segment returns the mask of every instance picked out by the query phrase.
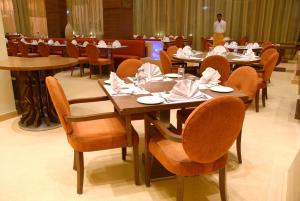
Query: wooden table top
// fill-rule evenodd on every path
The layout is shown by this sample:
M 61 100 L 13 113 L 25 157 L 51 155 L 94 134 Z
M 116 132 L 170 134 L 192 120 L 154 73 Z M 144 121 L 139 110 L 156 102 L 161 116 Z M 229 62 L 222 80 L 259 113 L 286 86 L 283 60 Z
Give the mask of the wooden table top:
M 228 53 L 228 55 L 226 57 L 229 63 L 231 64 L 244 65 L 248 65 L 250 64 L 259 62 L 261 58 L 259 57 L 256 58 L 252 60 L 234 60 L 239 58 L 239 57 L 234 55 L 234 53 Z M 184 61 L 185 62 L 198 63 L 202 63 L 203 59 L 206 57 L 207 53 L 205 52 L 197 55 L 194 57 L 197 57 L 197 59 L 195 58 L 192 59 L 188 58 L 184 58 L 178 57 L 174 55 L 173 58 L 176 60 Z
M 126 115 L 146 113 L 153 112 L 168 110 L 173 109 L 177 109 L 187 107 L 195 107 L 199 105 L 203 101 L 199 101 L 180 103 L 165 103 L 153 105 L 149 105 L 141 104 L 136 101 L 138 97 L 144 96 L 148 96 L 151 94 L 137 95 L 113 96 L 110 95 L 104 86 L 105 85 L 104 80 L 98 80 L 98 82 L 101 87 L 112 102 L 114 106 L 120 115 Z M 176 83 L 173 79 L 173 81 L 161 82 L 147 82 L 145 89 L 150 92 L 159 92 L 168 91 L 172 89 Z M 200 90 L 209 96 L 214 97 L 228 95 L 233 96 L 241 98 L 244 102 L 248 101 L 248 96 L 241 92 L 236 91 L 229 93 L 220 93 L 214 92 L 208 89 Z
M 77 65 L 78 63 L 78 59 L 65 57 L 58 56 L 40 57 L 30 58 L 9 56 L 7 59 L 3 60 L 0 61 L 0 69 L 4 70 L 19 71 L 28 71 L 47 70 L 65 68 Z

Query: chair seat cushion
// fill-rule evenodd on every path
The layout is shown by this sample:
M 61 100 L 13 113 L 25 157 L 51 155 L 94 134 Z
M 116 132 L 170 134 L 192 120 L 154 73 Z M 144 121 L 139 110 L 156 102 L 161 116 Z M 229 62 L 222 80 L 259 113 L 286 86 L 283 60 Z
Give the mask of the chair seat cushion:
M 140 59 L 140 57 L 138 56 L 132 55 L 128 55 L 114 54 L 113 57 L 114 58 L 129 59 Z
M 166 139 L 158 133 L 155 133 L 153 137 L 151 137 L 149 144 L 149 150 L 156 159 L 169 171 L 177 175 L 184 176 L 195 176 L 203 174 L 211 173 L 215 171 L 219 170 L 225 167 L 227 160 L 227 154 L 226 154 L 216 161 L 212 163 L 198 163 L 191 160 L 185 152 L 181 143 L 174 142 Z
M 73 130 L 72 134 L 68 135 L 68 140 L 74 150 L 81 152 L 93 151 L 100 150 L 110 149 L 114 148 L 125 147 L 127 146 L 127 141 L 126 134 L 125 125 L 124 121 L 118 118 L 109 118 L 105 119 L 102 119 L 89 121 L 77 122 L 72 123 Z M 135 130 L 133 129 L 133 144 L 138 144 L 138 136 Z
M 97 60 L 100 65 L 108 65 L 112 63 L 110 59 L 106 58 L 98 58 Z
M 78 62 L 81 64 L 88 64 L 89 62 L 87 57 L 78 57 Z

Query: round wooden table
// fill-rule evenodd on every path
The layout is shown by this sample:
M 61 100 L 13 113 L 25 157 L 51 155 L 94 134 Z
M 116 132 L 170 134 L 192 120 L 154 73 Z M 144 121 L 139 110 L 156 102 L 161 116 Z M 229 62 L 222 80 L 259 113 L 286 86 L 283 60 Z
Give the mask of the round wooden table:
M 253 59 L 249 60 L 244 59 L 246 60 L 239 59 L 241 58 L 235 55 L 237 54 L 233 53 L 229 53 L 225 56 L 231 65 L 248 65 L 259 62 L 260 61 L 260 57 L 257 57 Z M 202 63 L 202 62 L 206 57 L 207 53 L 201 53 L 195 56 L 190 58 L 186 58 L 178 57 L 175 55 L 172 57 L 176 60 L 187 62 L 196 63 Z
M 59 69 L 66 68 L 77 65 L 79 61 L 76 59 L 57 56 L 51 56 L 47 57 L 26 58 L 22 57 L 9 57 L 7 59 L 0 61 L 0 69 L 5 70 L 10 70 L 12 74 L 13 85 L 17 110 L 21 117 L 18 125 L 25 130 L 34 130 L 32 131 L 48 130 L 59 126 L 59 121 L 46 87 L 45 82 L 45 76 L 53 76 Z

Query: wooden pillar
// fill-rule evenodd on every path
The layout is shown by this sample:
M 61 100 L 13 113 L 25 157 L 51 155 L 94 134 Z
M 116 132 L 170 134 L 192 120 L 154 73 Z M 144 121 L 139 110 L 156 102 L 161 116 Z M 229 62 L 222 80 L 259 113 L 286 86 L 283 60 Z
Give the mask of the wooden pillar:
M 65 37 L 65 29 L 67 22 L 67 4 L 66 0 L 45 0 L 45 4 L 47 20 L 48 36 L 51 37 Z

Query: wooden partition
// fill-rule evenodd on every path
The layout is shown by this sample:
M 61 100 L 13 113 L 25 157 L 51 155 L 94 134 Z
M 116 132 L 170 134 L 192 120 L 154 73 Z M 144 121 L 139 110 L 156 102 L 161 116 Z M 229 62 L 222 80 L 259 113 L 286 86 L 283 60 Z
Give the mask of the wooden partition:
M 67 23 L 67 4 L 66 0 L 45 0 L 45 4 L 47 19 L 48 36 L 50 37 L 54 37 L 58 38 L 61 37 L 65 37 L 65 27 Z
M 131 0 L 103 0 L 103 12 L 104 34 L 104 38 L 120 38 L 125 39 L 132 38 L 133 32 L 133 1 Z

